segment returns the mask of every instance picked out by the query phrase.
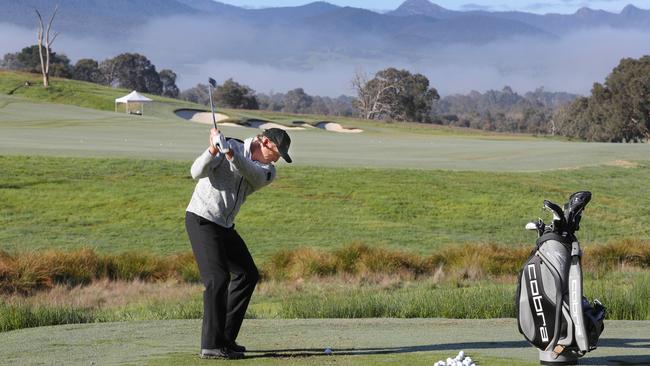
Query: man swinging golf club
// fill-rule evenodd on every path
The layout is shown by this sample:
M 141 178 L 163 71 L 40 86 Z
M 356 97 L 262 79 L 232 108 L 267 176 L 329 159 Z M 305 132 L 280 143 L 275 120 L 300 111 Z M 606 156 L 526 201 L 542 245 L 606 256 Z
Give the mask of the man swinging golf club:
M 288 153 L 291 140 L 284 130 L 275 128 L 267 129 L 261 134 L 241 142 L 227 139 L 216 127 L 210 130 L 209 147 L 192 163 L 191 176 L 198 181 L 186 211 L 186 227 L 193 251 L 205 289 L 203 298 L 204 308 L 200 357 L 205 358 L 243 359 L 245 348 L 235 342 L 239 332 L 251 297 L 260 276 L 246 244 L 235 229 L 234 220 L 241 206 L 249 195 L 272 182 L 277 174 L 273 164 L 281 157 L 288 162 L 292 161 Z

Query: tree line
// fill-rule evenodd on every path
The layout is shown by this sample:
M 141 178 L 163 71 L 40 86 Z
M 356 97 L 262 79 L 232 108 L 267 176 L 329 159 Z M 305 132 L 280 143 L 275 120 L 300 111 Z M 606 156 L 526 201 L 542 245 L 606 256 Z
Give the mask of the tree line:
M 353 105 L 354 98 L 342 95 L 336 98 L 309 95 L 303 88 L 295 88 L 285 93 L 277 92 L 268 94 L 258 93 L 247 85 L 241 84 L 230 78 L 215 88 L 213 95 L 213 102 L 217 105 L 225 108 L 265 110 L 289 113 L 330 115 L 337 116 L 355 116 L 356 112 Z M 181 92 L 179 97 L 184 100 L 206 105 L 209 103 L 208 85 L 200 83 L 195 86 Z
M 558 135 L 590 141 L 615 142 L 644 142 L 650 138 L 650 55 L 638 59 L 624 58 L 606 78 L 604 84 L 594 83 L 590 96 L 582 97 L 564 92 L 547 92 L 541 88 L 521 95 L 506 86 L 501 90 L 489 90 L 484 93 L 473 91 L 465 95 L 450 95 L 442 98 L 424 75 L 394 68 L 380 70 L 371 77 L 359 71 L 354 74 L 351 81 L 356 97 L 342 95 L 336 98 L 309 95 L 300 87 L 284 93 L 260 94 L 248 86 L 229 79 L 216 87 L 213 94 L 213 103 L 226 108 L 279 111 L 278 112 L 360 117 L 364 119 L 428 123 L 503 132 Z M 50 51 L 48 55 L 51 75 L 151 93 L 209 105 L 208 84 L 199 84 L 181 92 L 176 85 L 177 74 L 168 68 L 157 72 L 155 66 L 144 56 L 137 53 L 125 53 L 99 62 L 89 58 L 81 59 L 72 65 L 68 56 Z M 1 68 L 38 73 L 42 71 L 41 55 L 47 48 L 34 44 L 15 53 L 6 53 L 0 63 Z
M 361 118 L 383 120 L 409 121 L 442 124 L 496 131 L 558 135 L 590 141 L 607 142 L 642 142 L 650 140 L 650 55 L 637 59 L 623 58 L 608 76 L 603 84 L 594 83 L 590 96 L 580 97 L 566 93 L 550 93 L 540 89 L 520 95 L 507 86 L 500 91 L 490 90 L 484 93 L 472 92 L 467 95 L 453 95 L 440 99 L 436 89 L 430 86 L 426 76 L 392 68 L 378 71 L 372 79 L 358 72 L 351 81 L 358 95 L 354 103 Z
M 100 62 L 89 58 L 80 59 L 73 65 L 65 54 L 59 54 L 49 49 L 49 75 L 59 77 L 101 84 L 175 98 L 179 96 L 179 89 L 176 85 L 177 74 L 169 69 L 164 69 L 158 72 L 154 64 L 146 57 L 137 53 L 123 53 L 115 57 L 104 60 Z M 15 53 L 6 53 L 0 63 L 0 67 L 11 70 L 35 73 L 41 73 L 42 64 L 39 54 L 48 53 L 45 46 L 33 45 L 24 48 L 20 51 Z

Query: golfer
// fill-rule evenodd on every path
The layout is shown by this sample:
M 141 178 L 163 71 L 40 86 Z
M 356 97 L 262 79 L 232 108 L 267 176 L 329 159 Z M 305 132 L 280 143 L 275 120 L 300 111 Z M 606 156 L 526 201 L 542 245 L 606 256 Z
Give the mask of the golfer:
M 288 153 L 291 140 L 284 130 L 276 128 L 267 129 L 262 134 L 244 141 L 227 140 L 219 130 L 213 128 L 210 132 L 210 146 L 192 163 L 191 176 L 198 181 L 186 211 L 186 228 L 204 287 L 203 306 L 204 304 L 200 357 L 207 358 L 240 359 L 244 357 L 245 348 L 235 342 L 239 332 L 251 297 L 259 278 L 259 274 L 248 248 L 235 229 L 234 220 L 241 206 L 249 195 L 272 182 L 277 174 L 274 164 L 281 156 L 288 164 L 292 161 Z

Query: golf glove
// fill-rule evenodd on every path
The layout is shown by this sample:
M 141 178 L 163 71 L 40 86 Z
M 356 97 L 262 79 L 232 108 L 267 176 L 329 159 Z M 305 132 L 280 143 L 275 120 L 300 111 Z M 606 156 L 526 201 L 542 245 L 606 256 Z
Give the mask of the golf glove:
M 230 152 L 230 145 L 226 138 L 223 134 L 219 132 L 215 135 L 212 136 L 212 143 L 215 147 L 219 149 L 219 151 L 225 154 L 229 152 Z

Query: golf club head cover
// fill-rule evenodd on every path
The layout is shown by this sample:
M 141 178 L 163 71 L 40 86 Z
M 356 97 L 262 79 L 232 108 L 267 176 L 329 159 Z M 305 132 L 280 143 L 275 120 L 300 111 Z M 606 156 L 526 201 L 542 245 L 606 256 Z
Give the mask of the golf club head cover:
M 225 154 L 229 152 L 230 152 L 230 145 L 225 136 L 220 132 L 212 136 L 212 143 L 215 147 L 219 149 L 219 151 Z

